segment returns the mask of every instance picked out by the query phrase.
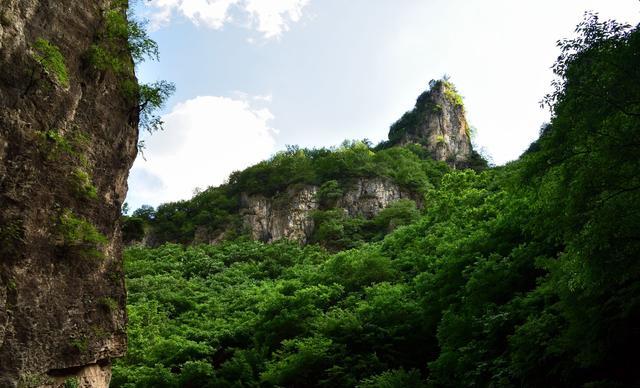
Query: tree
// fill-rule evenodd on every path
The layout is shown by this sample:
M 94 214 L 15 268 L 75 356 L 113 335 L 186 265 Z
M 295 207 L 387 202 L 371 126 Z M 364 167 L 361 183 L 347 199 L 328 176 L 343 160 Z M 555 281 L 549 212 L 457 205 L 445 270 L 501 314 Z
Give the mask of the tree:
M 154 218 L 155 220 L 156 213 L 155 209 L 152 206 L 148 205 L 142 205 L 132 213 L 132 217 L 140 218 L 146 222 L 151 222 Z

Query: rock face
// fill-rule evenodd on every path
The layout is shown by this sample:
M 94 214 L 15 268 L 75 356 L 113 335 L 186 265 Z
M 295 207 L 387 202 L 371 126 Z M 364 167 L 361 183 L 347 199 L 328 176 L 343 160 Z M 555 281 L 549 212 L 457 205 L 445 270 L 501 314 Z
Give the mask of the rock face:
M 387 207 L 393 202 L 403 198 L 416 200 L 415 195 L 407 191 L 403 190 L 397 185 L 388 180 L 380 178 L 373 178 L 371 179 L 358 179 L 344 194 L 337 202 L 337 207 L 345 209 L 349 216 L 354 217 L 360 216 L 366 219 L 370 219 L 374 217 L 383 209 Z
M 71 376 L 82 387 L 107 387 L 110 375 L 110 359 L 122 355 L 126 348 L 125 292 L 122 265 L 119 220 L 121 205 L 126 195 L 128 171 L 136 155 L 138 110 L 120 86 L 123 81 L 136 82 L 132 71 L 118 74 L 96 70 L 87 63 L 87 54 L 105 24 L 104 15 L 113 5 L 106 0 L 87 1 L 67 0 L 47 1 L 25 0 L 2 0 L 0 8 L 0 167 L 0 387 L 58 386 Z
M 268 242 L 284 239 L 294 240 L 303 243 L 308 241 L 314 231 L 313 211 L 319 210 L 319 202 L 316 195 L 318 191 L 318 186 L 305 185 L 300 187 L 291 187 L 284 193 L 274 198 L 268 198 L 262 195 L 242 196 L 241 201 L 241 215 L 245 226 L 250 232 L 253 239 Z M 341 208 L 352 217 L 360 216 L 367 219 L 372 218 L 394 201 L 404 198 L 415 199 L 411 193 L 402 190 L 395 184 L 386 179 L 378 178 L 359 179 L 352 184 L 337 201 L 336 208 Z
M 317 186 L 304 186 L 297 188 L 290 188 L 283 194 L 275 198 L 268 198 L 262 195 L 247 196 L 243 194 L 241 198 L 241 214 L 245 227 L 248 228 L 253 239 L 265 242 L 272 242 L 283 238 L 296 241 L 305 242 L 313 231 L 313 220 L 311 216 L 312 212 L 318 209 L 318 202 L 316 198 Z
M 470 139 L 470 128 L 466 120 L 462 100 L 452 84 L 445 80 L 430 82 L 430 89 L 419 97 L 413 110 L 408 112 L 390 128 L 389 140 L 392 145 L 404 145 L 414 143 L 423 145 L 429 152 L 434 159 L 447 162 L 450 166 L 455 168 L 466 167 L 467 163 L 471 158 L 473 152 Z

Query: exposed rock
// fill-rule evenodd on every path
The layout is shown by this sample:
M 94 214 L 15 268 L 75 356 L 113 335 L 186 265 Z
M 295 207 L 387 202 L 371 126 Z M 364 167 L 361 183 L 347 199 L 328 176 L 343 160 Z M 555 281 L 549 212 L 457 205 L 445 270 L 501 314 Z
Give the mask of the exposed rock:
M 383 209 L 387 207 L 393 202 L 403 198 L 416 199 L 414 195 L 400 188 L 399 186 L 388 180 L 380 178 L 372 178 L 370 179 L 359 179 L 347 190 L 338 202 L 338 207 L 344 208 L 351 217 L 361 216 L 366 219 L 370 219 L 374 217 Z
M 256 195 L 252 196 L 242 195 L 241 200 L 241 212 L 245 225 L 250 231 L 252 238 L 266 242 L 284 239 L 306 242 L 313 231 L 313 220 L 311 216 L 312 212 L 318 209 L 318 202 L 316 198 L 317 186 L 312 186 L 290 187 L 286 192 L 274 198 L 268 198 L 262 195 Z
M 313 211 L 319 210 L 319 203 L 316 195 L 319 187 L 308 185 L 296 187 L 291 187 L 285 192 L 273 198 L 268 198 L 262 195 L 242 196 L 241 201 L 241 213 L 245 226 L 250 232 L 253 239 L 268 242 L 284 239 L 294 240 L 303 243 L 308 241 L 314 231 Z M 337 207 L 342 209 L 352 217 L 361 216 L 367 219 L 373 218 L 382 210 L 398 199 L 405 198 L 416 200 L 416 196 L 399 188 L 399 186 L 386 179 L 381 178 L 357 179 L 347 188 L 342 196 L 337 202 Z
M 2 0 L 0 6 L 0 173 L 0 386 L 47 386 L 53 380 L 78 375 L 81 387 L 107 387 L 110 359 L 122 355 L 126 348 L 125 292 L 122 265 L 119 220 L 121 205 L 126 195 L 128 171 L 136 155 L 137 133 L 137 108 L 119 87 L 124 79 L 136 82 L 132 72 L 119 75 L 93 70 L 86 62 L 87 53 L 103 23 L 103 13 L 112 3 L 106 0 L 88 1 L 60 0 L 56 1 Z M 44 48 L 53 47 L 63 58 L 66 75 L 42 63 L 53 58 L 47 51 L 37 52 L 39 39 Z
M 413 110 L 407 113 L 390 128 L 389 140 L 392 145 L 404 145 L 412 143 L 422 144 L 430 153 L 434 159 L 447 162 L 451 166 L 455 168 L 465 167 L 472 157 L 473 152 L 470 137 L 470 128 L 466 120 L 464 108 L 461 98 L 452 84 L 444 80 L 430 82 L 430 90 L 425 92 L 419 97 Z

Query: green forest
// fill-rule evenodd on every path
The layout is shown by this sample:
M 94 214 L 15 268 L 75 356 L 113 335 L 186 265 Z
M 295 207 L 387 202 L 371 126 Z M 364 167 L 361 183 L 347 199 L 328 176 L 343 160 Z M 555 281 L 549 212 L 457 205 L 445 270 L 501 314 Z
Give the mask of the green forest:
M 451 169 L 444 163 L 431 160 L 420 145 L 396 146 L 355 141 L 332 149 L 302 149 L 293 147 L 243 171 L 232 174 L 226 184 L 205 190 L 190 200 L 137 209 L 122 221 L 125 241 L 136 241 L 151 230 L 156 238 L 152 248 L 133 244 L 124 252 L 128 301 L 128 353 L 113 366 L 112 387 L 558 387 L 639 387 L 640 371 L 637 354 L 640 341 L 640 29 L 587 15 L 572 38 L 558 42 L 561 54 L 553 68 L 557 78 L 542 103 L 552 111 L 552 120 L 541 128 L 539 139 L 517 160 L 504 166 L 488 167 L 478 156 L 468 169 Z M 289 186 L 318 184 L 321 209 L 315 213 L 316 229 L 309 245 L 284 240 L 269 244 L 250 240 L 241 227 L 237 212 L 240 193 L 276 195 Z M 354 178 L 382 176 L 422 196 L 421 206 L 410 200 L 398 201 L 372 219 L 350 218 L 334 208 L 333 200 Z M 224 241 L 214 245 L 193 242 L 197 228 L 225 234 Z

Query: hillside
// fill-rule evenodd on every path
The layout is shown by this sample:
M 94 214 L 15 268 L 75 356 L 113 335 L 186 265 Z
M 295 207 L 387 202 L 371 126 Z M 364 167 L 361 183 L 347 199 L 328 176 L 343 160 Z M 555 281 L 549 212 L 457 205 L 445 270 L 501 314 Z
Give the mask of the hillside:
M 244 235 L 255 240 L 270 242 L 282 239 L 294 240 L 302 243 L 313 242 L 335 249 L 350 248 L 362 242 L 376 240 L 412 216 L 423 204 L 423 196 L 428 190 L 438 186 L 441 178 L 449 169 L 462 168 L 485 169 L 487 164 L 472 147 L 462 101 L 451 81 L 434 80 L 417 101 L 415 107 L 391 127 L 389 140 L 374 147 L 369 143 L 361 141 L 344 142 L 341 146 L 330 149 L 303 149 L 291 147 L 258 164 L 232 174 L 225 185 L 210 188 L 196 195 L 190 200 L 160 205 L 157 210 L 146 206 L 134 211 L 131 217 L 125 219 L 124 239 L 128 242 L 144 240 L 147 245 L 156 246 L 165 242 L 190 243 L 212 243 Z M 393 220 L 388 218 L 391 212 L 401 213 Z M 389 206 L 394 207 L 381 214 Z
M 545 101 L 553 111 L 552 119 L 526 153 L 508 165 L 478 171 L 460 168 L 468 137 L 457 108 L 443 109 L 462 132 L 439 133 L 431 114 L 440 113 L 429 96 L 419 98 L 415 108 L 392 127 L 390 141 L 375 148 L 357 141 L 334 150 L 302 150 L 293 148 L 231 177 L 226 185 L 204 191 L 191 200 L 134 211 L 135 223 L 156 235 L 156 245 L 166 241 L 190 243 L 128 248 L 125 255 L 129 313 L 129 353 L 114 366 L 113 387 L 492 387 L 632 387 L 640 385 L 635 352 L 640 345 L 640 243 L 640 181 L 640 29 L 590 16 L 577 27 L 578 37 L 560 43 L 562 54 L 553 69 L 558 77 Z M 314 229 L 306 245 L 265 234 L 246 233 L 240 198 L 259 198 L 273 208 L 280 199 L 285 210 L 302 190 L 310 199 L 315 186 Z M 351 215 L 344 199 L 362 179 L 388 183 L 409 194 L 368 218 Z M 225 237 L 212 244 L 193 244 L 202 235 L 204 242 L 221 233 Z

